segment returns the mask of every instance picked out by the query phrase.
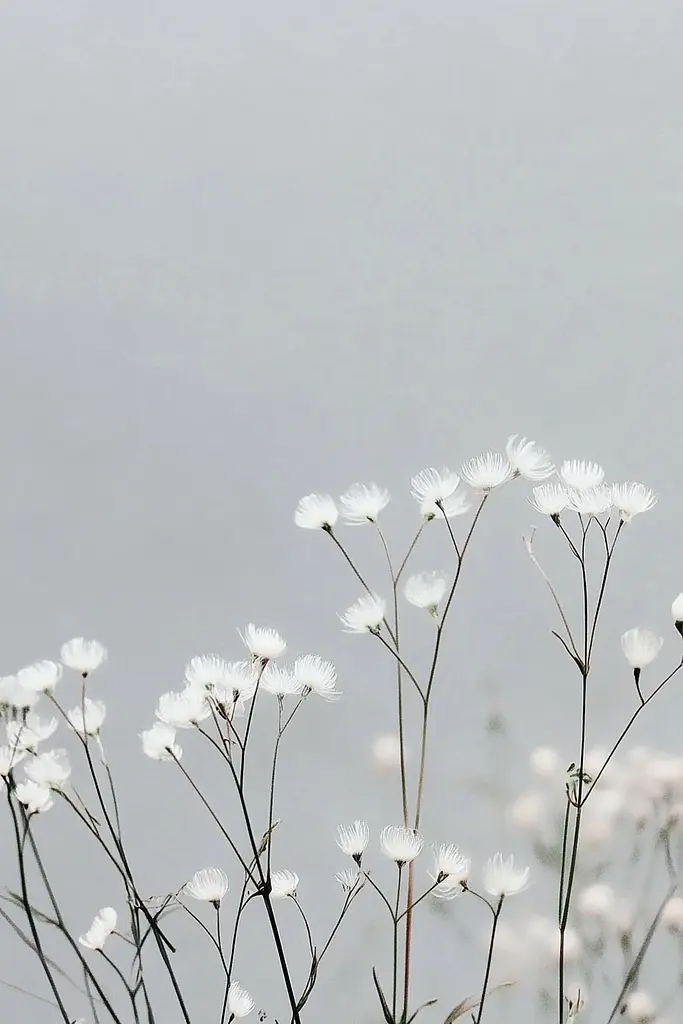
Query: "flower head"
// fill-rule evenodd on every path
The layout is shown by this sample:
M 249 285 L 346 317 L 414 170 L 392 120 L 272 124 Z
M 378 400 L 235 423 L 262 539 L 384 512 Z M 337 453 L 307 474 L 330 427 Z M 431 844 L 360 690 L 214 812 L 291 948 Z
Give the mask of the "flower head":
M 329 701 L 334 701 L 342 695 L 336 688 L 337 674 L 333 664 L 314 655 L 304 655 L 297 658 L 294 664 L 294 674 L 299 683 L 304 696 L 314 693 Z
M 17 682 L 28 691 L 39 693 L 52 693 L 63 674 L 63 666 L 47 659 L 33 664 L 22 669 L 17 674 Z
M 221 657 L 212 654 L 196 656 L 192 658 L 185 668 L 185 680 L 188 686 L 194 686 L 200 689 L 207 689 L 220 683 L 224 680 L 229 664 Z
M 647 991 L 643 990 L 636 990 L 627 995 L 624 1001 L 624 1006 L 622 1011 L 625 1015 L 627 1020 L 633 1024 L 655 1024 L 657 1011 L 655 1003 L 653 999 Z
M 0 706 L 6 706 L 18 711 L 24 711 L 35 706 L 39 699 L 40 694 L 36 691 L 30 690 L 23 686 L 16 676 L 8 676 L 0 678 Z
M 102 664 L 108 655 L 104 646 L 96 640 L 88 640 L 82 637 L 78 637 L 71 640 L 61 646 L 61 660 L 64 665 L 80 672 L 84 678 Z
M 186 893 L 196 899 L 202 901 L 210 902 L 217 906 L 229 890 L 229 879 L 225 872 L 218 868 L 208 868 L 197 871 L 189 882 L 183 888 Z
M 484 886 L 491 895 L 501 897 L 519 893 L 528 887 L 529 882 L 530 868 L 526 866 L 522 868 L 516 868 L 514 864 L 514 857 L 510 856 L 504 860 L 502 854 L 498 853 L 487 861 L 484 873 Z
M 8 721 L 6 728 L 7 738 L 11 745 L 35 752 L 39 743 L 52 736 L 58 726 L 58 722 L 56 718 L 44 722 L 33 712 L 28 712 L 23 720 Z
M 242 988 L 236 981 L 232 981 L 229 987 L 228 992 L 227 1008 L 232 1018 L 242 1018 L 247 1016 L 255 1009 L 255 1001 L 246 989 Z
M 462 476 L 471 487 L 479 492 L 486 493 L 504 484 L 513 477 L 514 471 L 508 460 L 503 455 L 488 451 L 481 455 L 470 459 L 462 466 L 461 471 Z
M 463 512 L 467 510 L 466 500 L 460 496 L 456 497 L 455 493 L 460 483 L 460 479 L 457 473 L 452 472 L 445 467 L 439 470 L 432 467 L 422 471 L 411 479 L 411 493 L 420 505 L 421 513 L 427 521 L 445 513 L 447 502 L 451 502 L 451 515 L 460 514 L 458 507 Z
M 368 485 L 354 484 L 340 498 L 342 516 L 349 525 L 363 525 L 367 523 L 376 523 L 380 511 L 384 510 L 390 499 L 389 492 L 374 483 Z
M 434 848 L 434 872 L 428 874 L 435 884 L 434 895 L 446 899 L 452 899 L 463 891 L 462 883 L 467 881 L 470 869 L 470 860 L 461 854 L 458 848 L 451 844 L 441 844 Z
M 603 467 L 594 462 L 578 460 L 565 460 L 559 471 L 560 478 L 567 487 L 578 490 L 583 490 L 599 486 L 603 483 L 605 474 Z
M 98 734 L 106 716 L 106 705 L 100 701 L 93 701 L 86 697 L 84 701 L 85 716 L 80 705 L 67 712 L 67 717 L 73 729 L 82 736 L 94 736 Z
M 66 750 L 56 749 L 39 754 L 30 760 L 24 767 L 25 773 L 30 780 L 39 785 L 58 790 L 62 789 L 70 777 L 71 771 Z
M 621 519 L 625 522 L 630 522 L 634 516 L 652 508 L 658 500 L 655 494 L 643 484 L 631 482 L 620 484 L 613 484 L 611 488 L 612 503 L 618 509 Z
M 683 898 L 679 896 L 672 896 L 665 905 L 662 912 L 661 919 L 662 924 L 671 932 L 679 934 L 683 934 Z
M 52 807 L 54 802 L 50 788 L 46 785 L 40 784 L 31 780 L 28 780 L 17 784 L 16 789 L 16 795 L 19 801 L 24 804 L 29 814 L 40 813 L 47 811 Z
M 346 869 L 335 874 L 335 879 L 340 885 L 343 891 L 349 893 L 357 888 L 360 889 L 365 882 L 365 878 L 362 872 L 357 869 Z
M 358 599 L 340 618 L 344 626 L 344 631 L 353 633 L 378 632 L 384 619 L 386 603 L 382 598 L 375 594 L 370 593 Z
M 10 771 L 26 758 L 27 754 L 26 750 L 18 748 L 14 745 L 4 746 L 0 746 L 0 777 L 4 779 L 9 775 Z
M 672 603 L 671 610 L 672 617 L 674 622 L 677 626 L 683 622 L 683 593 L 680 593 Z
M 424 840 L 421 834 L 416 830 L 402 826 L 387 826 L 381 831 L 380 842 L 382 852 L 400 867 L 414 860 L 420 853 L 424 845 Z
M 407 580 L 404 592 L 407 600 L 416 607 L 426 609 L 433 615 L 436 614 L 438 605 L 445 595 L 448 584 L 447 578 L 437 571 L 414 574 Z
M 275 899 L 290 897 L 296 897 L 296 892 L 299 882 L 299 876 L 294 872 L 284 869 L 271 872 L 271 896 Z
M 329 495 L 321 495 L 313 493 L 301 498 L 297 507 L 294 518 L 295 524 L 301 528 L 308 529 L 320 529 L 331 532 L 338 519 L 338 510 L 334 501 Z
M 260 684 L 262 689 L 278 697 L 292 696 L 297 695 L 301 692 L 302 686 L 299 680 L 291 669 L 273 664 L 267 664 L 263 671 Z
M 400 767 L 401 761 L 401 747 L 399 735 L 394 734 L 380 735 L 374 742 L 372 748 L 372 754 L 376 767 L 382 770 L 392 770 Z M 406 753 L 404 747 L 404 758 Z
M 259 682 L 259 675 L 256 670 L 256 663 L 252 661 L 226 662 L 225 671 L 221 680 L 207 687 L 207 691 L 211 701 L 218 705 L 230 718 L 242 712 L 247 701 L 253 697 Z
M 258 627 L 250 623 L 240 635 L 253 657 L 265 661 L 276 658 L 283 654 L 286 649 L 286 642 L 275 629 Z
M 540 514 L 555 517 L 568 507 L 570 498 L 567 490 L 563 485 L 555 483 L 549 483 L 533 488 L 533 497 L 529 499 L 532 505 Z
M 140 735 L 142 742 L 144 754 L 152 759 L 162 761 L 179 760 L 182 756 L 182 748 L 175 742 L 176 734 L 175 728 L 162 721 L 154 722 L 150 730 L 144 730 Z
M 211 709 L 203 691 L 188 684 L 181 692 L 170 691 L 160 696 L 155 714 L 160 721 L 175 728 L 191 728 L 210 717 Z
M 88 931 L 78 939 L 79 943 L 84 946 L 93 950 L 102 950 L 103 946 L 110 934 L 114 931 L 117 921 L 117 913 L 112 907 L 103 907 L 96 915 Z
M 535 441 L 516 435 L 511 435 L 506 445 L 506 456 L 515 476 L 521 476 L 531 481 L 537 481 L 547 478 L 553 473 L 555 468 L 545 450 L 537 445 Z
M 592 487 L 573 489 L 568 492 L 570 509 L 578 513 L 597 516 L 609 511 L 612 505 L 612 489 L 605 483 Z
M 630 665 L 635 669 L 640 670 L 652 662 L 658 654 L 663 644 L 663 638 L 659 637 L 647 629 L 635 628 L 629 630 L 622 635 L 621 642 L 623 652 Z
M 359 820 L 355 820 L 352 825 L 340 825 L 337 830 L 337 843 L 343 853 L 352 857 L 355 862 L 360 866 L 362 856 L 369 842 L 369 828 L 366 822 Z
M 581 891 L 578 898 L 578 907 L 585 916 L 606 922 L 612 919 L 616 906 L 616 896 L 614 890 L 607 884 L 598 882 L 588 886 Z

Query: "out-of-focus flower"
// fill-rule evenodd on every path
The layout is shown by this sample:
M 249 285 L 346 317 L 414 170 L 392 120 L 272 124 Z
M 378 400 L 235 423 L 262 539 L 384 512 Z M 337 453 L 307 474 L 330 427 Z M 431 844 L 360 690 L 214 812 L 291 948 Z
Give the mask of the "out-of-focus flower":
M 63 675 L 63 666 L 52 661 L 44 660 L 33 664 L 22 669 L 16 674 L 17 682 L 27 690 L 38 693 L 52 693 Z
M 547 820 L 547 807 L 543 798 L 539 793 L 532 792 L 521 795 L 514 800 L 507 809 L 507 814 L 510 820 L 520 828 L 537 831 L 543 827 Z
M 495 452 L 488 451 L 483 454 L 470 459 L 461 468 L 461 475 L 474 490 L 485 494 L 511 480 L 514 474 L 513 468 L 505 457 Z
M 414 860 L 422 851 L 424 844 L 424 840 L 420 832 L 414 829 L 401 826 L 385 826 L 380 835 L 380 843 L 382 852 L 400 867 Z
M 43 721 L 33 712 L 28 712 L 23 721 L 14 720 L 7 723 L 6 730 L 8 742 L 13 746 L 33 752 L 37 749 L 38 744 L 51 737 L 59 725 L 56 717 L 48 721 Z
M 400 767 L 401 760 L 400 753 L 400 739 L 398 735 L 392 734 L 377 737 L 373 744 L 372 753 L 376 767 L 383 771 L 396 769 Z M 406 752 L 404 747 L 404 757 Z
M 84 702 L 85 716 L 83 714 L 83 709 L 80 705 L 67 712 L 67 717 L 73 729 L 82 736 L 94 736 L 98 734 L 106 716 L 106 705 L 100 701 L 94 701 L 86 697 Z
M 179 760 L 182 756 L 182 748 L 175 742 L 176 729 L 164 722 L 159 721 L 154 723 L 149 730 L 144 730 L 140 735 L 142 742 L 144 754 L 152 759 L 162 761 Z
M 80 944 L 92 950 L 102 950 L 107 939 L 116 927 L 117 919 L 117 913 L 112 907 L 103 907 L 96 915 L 88 931 L 78 939 Z
M 294 520 L 296 525 L 305 529 L 320 529 L 330 532 L 338 520 L 338 510 L 334 501 L 331 496 L 312 493 L 301 498 L 295 512 Z
M 230 985 L 228 991 L 228 998 L 227 1005 L 231 1018 L 243 1018 L 249 1015 L 255 1009 L 255 1001 L 246 989 L 242 988 L 235 980 Z
M 661 919 L 661 923 L 671 932 L 677 934 L 683 934 L 683 897 L 675 896 L 668 900 L 663 909 Z
M 596 516 L 602 515 L 612 507 L 612 490 L 608 485 L 602 484 L 591 488 L 573 489 L 568 492 L 570 509 L 580 514 Z
M 286 649 L 286 642 L 276 630 L 269 628 L 257 627 L 251 622 L 240 635 L 245 645 L 254 657 L 263 661 L 268 661 L 282 655 Z
M 605 883 L 595 883 L 583 889 L 578 896 L 578 907 L 585 916 L 604 922 L 610 921 L 613 917 L 616 905 L 616 897 L 613 889 Z
M 67 642 L 62 645 L 60 653 L 62 664 L 79 672 L 85 678 L 105 661 L 107 654 L 105 647 L 98 640 L 89 640 L 79 636 Z
M 440 573 L 436 571 L 414 574 L 407 580 L 404 592 L 407 600 L 416 607 L 426 609 L 434 616 L 439 603 L 445 595 L 448 585 L 447 579 Z
M 296 893 L 299 882 L 299 876 L 294 872 L 284 869 L 271 872 L 271 896 L 275 899 L 290 897 L 296 897 Z
M 559 930 L 556 922 L 539 915 L 531 915 L 527 921 L 524 936 L 530 945 L 535 959 L 549 965 L 558 964 L 560 951 Z M 572 928 L 565 929 L 564 952 L 565 963 L 569 963 L 578 959 L 581 953 L 581 943 L 578 933 Z
M 460 476 L 444 467 L 440 470 L 432 467 L 422 471 L 413 477 L 411 481 L 411 493 L 414 499 L 418 501 L 421 513 L 426 520 L 430 520 L 445 513 L 449 517 L 461 514 L 466 511 L 468 507 L 466 498 L 455 493 L 460 483 Z
M 530 755 L 529 762 L 533 772 L 537 775 L 547 778 L 553 778 L 559 775 L 562 770 L 559 754 L 551 747 L 543 746 L 534 749 Z
M 650 994 L 643 990 L 636 990 L 627 995 L 624 1002 L 623 1011 L 628 1021 L 632 1022 L 632 1024 L 654 1024 L 656 1017 L 656 1005 Z
M 582 490 L 593 488 L 602 484 L 605 476 L 604 470 L 598 463 L 580 460 L 565 460 L 559 471 L 559 475 L 564 484 L 571 489 Z
M 208 718 L 212 714 L 204 692 L 194 686 L 186 686 L 181 692 L 170 691 L 160 696 L 155 714 L 160 721 L 175 728 L 192 728 Z
M 6 706 L 18 711 L 25 711 L 35 706 L 39 700 L 40 694 L 36 691 L 29 690 L 20 683 L 16 676 L 8 676 L 0 678 L 0 706 Z
M 645 628 L 635 628 L 627 631 L 622 635 L 621 641 L 623 653 L 631 666 L 635 669 L 639 670 L 645 667 L 655 659 L 663 645 L 663 639 Z
M 360 867 L 362 856 L 369 842 L 369 828 L 366 822 L 359 820 L 355 820 L 351 826 L 344 825 L 340 825 L 337 830 L 337 843 L 341 850 L 347 855 L 352 857 Z
M 54 802 L 50 788 L 46 785 L 42 785 L 31 780 L 27 780 L 16 785 L 16 795 L 19 801 L 24 804 L 29 814 L 40 813 L 47 811 L 52 807 Z
M 621 519 L 625 522 L 630 522 L 634 516 L 649 510 L 657 503 L 657 496 L 643 484 L 631 482 L 619 484 L 613 484 L 611 488 L 612 504 L 619 510 Z
M 56 749 L 39 754 L 31 759 L 24 767 L 25 773 L 29 779 L 37 784 L 58 790 L 62 789 L 70 777 L 71 771 L 66 750 L 62 749 Z
M 533 488 L 532 496 L 529 500 L 539 514 L 556 517 L 569 506 L 569 493 L 566 487 L 557 483 L 549 483 Z
M 229 878 L 222 869 L 213 867 L 197 871 L 192 878 L 184 887 L 184 892 L 200 901 L 210 902 L 217 907 L 229 889 Z
M 344 631 L 354 633 L 378 632 L 384 619 L 386 603 L 382 598 L 375 594 L 367 594 L 357 600 L 340 618 L 344 626 Z
M 18 765 L 27 755 L 27 751 L 11 746 L 0 746 L 0 777 L 4 778 L 8 776 L 10 771 Z
M 337 674 L 333 664 L 315 655 L 304 655 L 297 658 L 294 664 L 294 674 L 299 683 L 304 697 L 313 692 L 329 701 L 336 701 L 342 694 L 336 689 Z
M 375 483 L 367 485 L 353 484 L 340 499 L 342 516 L 349 525 L 363 525 L 369 523 L 376 523 L 379 513 L 388 505 L 390 498 L 389 492 Z
M 516 894 L 527 888 L 529 884 L 530 868 L 526 866 L 522 868 L 515 867 L 513 855 L 504 860 L 502 854 L 498 853 L 488 860 L 484 872 L 484 885 L 487 891 L 492 895 L 499 897 Z
M 534 441 L 517 435 L 511 435 L 506 445 L 506 456 L 515 476 L 521 476 L 531 481 L 536 481 L 547 478 L 554 472 L 555 468 L 549 457 L 548 453 Z

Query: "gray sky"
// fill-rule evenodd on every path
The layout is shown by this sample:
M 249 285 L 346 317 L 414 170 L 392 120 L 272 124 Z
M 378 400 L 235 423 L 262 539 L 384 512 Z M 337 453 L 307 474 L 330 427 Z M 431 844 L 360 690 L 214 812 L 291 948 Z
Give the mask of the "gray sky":
M 109 703 L 110 749 L 128 802 L 129 831 L 150 830 L 135 846 L 145 890 L 165 890 L 226 853 L 194 804 L 180 818 L 181 780 L 142 759 L 136 734 L 151 721 L 158 694 L 178 684 L 187 658 L 204 650 L 240 657 L 236 628 L 251 620 L 281 629 L 295 653 L 314 650 L 338 663 L 345 702 L 310 710 L 283 765 L 283 858 L 302 875 L 324 929 L 323 890 L 340 864 L 332 843 L 336 822 L 362 814 L 379 825 L 397 808 L 369 772 L 368 748 L 376 734 L 393 729 L 389 667 L 364 639 L 341 635 L 336 614 L 359 595 L 325 538 L 296 532 L 291 516 L 300 494 L 375 478 L 393 491 L 388 530 L 398 548 L 415 522 L 407 481 L 423 465 L 459 462 L 519 431 L 542 441 L 556 457 L 596 457 L 614 478 L 641 479 L 661 493 L 658 508 L 632 529 L 604 624 L 602 689 L 595 697 L 595 740 L 613 737 L 619 633 L 638 622 L 666 629 L 670 599 L 683 588 L 679 543 L 683 472 L 678 458 L 683 204 L 682 9 L 678 2 L 587 2 L 309 2 L 84 3 L 6 5 L 0 16 L 0 287 L 4 673 L 56 651 L 73 634 L 97 635 L 111 650 L 97 693 Z M 472 561 L 451 648 L 456 682 L 444 688 L 427 821 L 430 838 L 461 842 L 479 858 L 512 838 L 465 791 L 492 688 L 521 735 L 520 764 L 534 744 L 554 739 L 572 756 L 569 673 L 547 635 L 553 616 L 518 538 L 534 518 L 521 489 L 501 494 Z M 40 823 L 72 875 L 75 930 L 108 898 L 64 822 Z M 374 933 L 354 977 L 352 928 L 329 970 L 357 987 L 360 1008 L 370 1004 L 367 964 L 387 951 Z M 468 993 L 469 977 L 444 977 L 444 959 L 424 956 L 420 996 L 455 1002 Z M 678 696 L 638 733 L 638 742 L 675 745 Z M 40 1005 L 3 991 L 4 1016 L 32 1023 L 46 1019 Z M 274 1011 L 260 968 L 245 956 L 241 978 Z M 442 565 L 446 550 L 432 537 L 415 568 Z M 380 562 L 368 534 L 351 540 L 379 578 Z M 17 952 L 16 974 L 30 986 L 36 969 Z M 346 991 L 329 982 L 328 1001 Z M 187 755 L 202 771 L 200 748 Z

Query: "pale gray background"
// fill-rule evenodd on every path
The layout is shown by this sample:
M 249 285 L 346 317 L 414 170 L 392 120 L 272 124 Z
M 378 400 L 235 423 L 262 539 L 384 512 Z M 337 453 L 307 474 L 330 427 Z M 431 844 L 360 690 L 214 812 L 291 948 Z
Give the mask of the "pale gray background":
M 396 548 L 416 521 L 407 481 L 423 465 L 459 462 L 519 431 L 542 440 L 556 455 L 598 458 L 615 478 L 643 479 L 662 495 L 658 508 L 632 528 L 605 622 L 593 738 L 608 741 L 621 721 L 618 635 L 640 621 L 666 630 L 669 600 L 683 587 L 680 544 L 681 269 L 683 265 L 683 7 L 672 0 L 547 0 L 287 2 L 29 2 L 4 5 L 0 19 L 0 218 L 3 673 L 56 651 L 71 634 L 96 635 L 110 648 L 109 664 L 91 686 L 109 705 L 108 741 L 143 891 L 167 891 L 206 863 L 233 865 L 173 768 L 143 760 L 136 734 L 151 721 L 158 693 L 179 684 L 186 659 L 205 650 L 240 657 L 236 628 L 251 620 L 280 628 L 294 652 L 316 650 L 338 663 L 344 702 L 308 708 L 284 753 L 279 863 L 298 869 L 317 935 L 324 932 L 338 897 L 330 875 L 344 865 L 332 843 L 336 822 L 364 814 L 377 826 L 396 816 L 396 801 L 372 773 L 368 749 L 376 734 L 392 730 L 390 669 L 370 640 L 341 635 L 336 616 L 358 592 L 325 538 L 296 531 L 291 516 L 300 494 L 376 478 L 396 496 L 385 517 Z M 459 608 L 451 671 L 445 674 L 425 827 L 429 839 L 453 839 L 477 857 L 521 843 L 467 795 L 467 778 L 482 766 L 479 739 L 493 691 L 519 733 L 518 767 L 536 743 L 553 739 L 574 756 L 573 678 L 548 637 L 552 613 L 518 539 L 534 516 L 517 485 L 499 496 L 480 537 Z M 387 962 L 376 906 L 367 901 L 332 954 L 311 1019 L 355 1021 L 372 1006 L 368 964 Z M 122 904 L 112 878 L 99 872 L 61 810 L 39 823 L 78 932 L 102 903 Z M 440 997 L 434 1021 L 479 982 L 479 962 L 463 962 L 450 924 L 423 934 L 415 998 Z M 178 924 L 177 936 L 196 943 L 189 988 L 197 1021 L 215 1021 L 214 969 L 199 938 Z M 281 1004 L 268 972 L 271 944 L 251 937 L 237 974 L 271 1013 Z M 676 748 L 681 701 L 670 692 L 636 738 Z M 3 931 L 2 976 L 45 993 L 34 964 Z M 56 1020 L 47 1007 L 2 988 L 1 1020 Z M 348 538 L 381 582 L 370 535 L 358 532 Z M 187 763 L 207 775 L 206 752 L 185 736 Z M 447 564 L 434 535 L 415 568 Z M 15 884 L 6 822 L 2 834 L 3 882 Z M 414 626 L 418 656 L 426 651 L 426 629 Z M 167 1021 L 179 1019 L 167 995 Z

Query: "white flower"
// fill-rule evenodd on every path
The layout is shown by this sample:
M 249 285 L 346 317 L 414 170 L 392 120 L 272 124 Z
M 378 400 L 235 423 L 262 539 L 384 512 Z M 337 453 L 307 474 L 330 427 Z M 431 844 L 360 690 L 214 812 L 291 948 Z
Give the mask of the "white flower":
M 512 822 L 519 827 L 533 831 L 540 831 L 547 819 L 547 810 L 545 802 L 540 794 L 535 792 L 530 792 L 519 795 L 507 808 L 507 815 Z
M 592 487 L 568 490 L 569 508 L 577 513 L 598 516 L 608 511 L 612 505 L 612 490 L 608 485 L 603 484 Z
M 296 892 L 299 882 L 299 876 L 294 872 L 285 869 L 272 872 L 270 877 L 271 883 L 271 894 L 272 898 L 276 899 L 296 896 Z
M 228 1010 L 232 1017 L 241 1018 L 248 1016 L 253 1010 L 255 1006 L 255 1002 L 251 995 L 235 981 L 232 981 L 228 990 L 228 1000 L 227 1004 Z
M 69 779 L 71 771 L 66 750 L 62 749 L 55 749 L 36 756 L 23 767 L 28 778 L 37 784 L 53 789 L 61 789 Z
M 654 1024 L 656 1013 L 656 1006 L 651 996 L 645 990 L 637 990 L 627 995 L 624 1002 L 624 1011 L 627 1018 L 633 1024 Z
M 616 897 L 613 889 L 605 883 L 595 883 L 581 890 L 578 899 L 578 907 L 586 917 L 591 917 L 601 921 L 608 921 L 612 919 L 616 905 Z
M 512 479 L 513 469 L 507 459 L 498 453 L 487 451 L 481 455 L 470 459 L 461 467 L 461 475 L 474 490 L 484 493 L 488 492 Z
M 57 728 L 58 722 L 56 717 L 44 723 L 34 712 L 28 712 L 22 722 L 17 720 L 8 722 L 6 728 L 7 739 L 10 745 L 30 751 L 35 752 L 38 744 L 51 736 Z
M 262 689 L 276 696 L 281 697 L 297 695 L 301 692 L 302 688 L 301 684 L 291 669 L 272 664 L 267 664 L 263 671 L 260 684 Z
M 25 805 L 29 814 L 40 813 L 48 810 L 52 807 L 54 802 L 51 791 L 49 787 L 30 780 L 16 784 L 16 795 L 19 801 Z
M 35 706 L 39 699 L 40 695 L 37 691 L 27 690 L 18 680 L 16 676 L 8 676 L 0 678 L 0 706 L 4 705 L 18 711 L 24 711 Z
M 673 602 L 671 608 L 671 612 L 674 623 L 677 626 L 683 622 L 683 594 L 681 592 Z
M 622 520 L 629 523 L 634 516 L 650 509 L 657 503 L 657 496 L 643 484 L 631 482 L 620 484 L 613 484 L 611 489 L 613 505 L 618 509 Z
M 651 663 L 657 656 L 663 644 L 663 638 L 659 637 L 647 629 L 635 628 L 629 630 L 622 635 L 621 642 L 623 652 L 630 665 L 635 669 L 639 670 Z
M 22 669 L 17 674 L 17 680 L 19 684 L 29 691 L 40 693 L 53 692 L 63 673 L 63 666 L 47 659 L 33 664 Z
M 445 899 L 452 899 L 463 891 L 461 882 L 467 881 L 470 869 L 470 860 L 461 854 L 458 848 L 452 844 L 441 844 L 434 848 L 434 873 L 428 872 L 429 876 L 436 885 L 433 891 L 434 896 Z
M 569 493 L 563 485 L 555 483 L 549 483 L 533 488 L 533 497 L 529 499 L 532 505 L 540 514 L 550 516 L 557 516 L 569 506 Z
M 389 492 L 374 483 L 368 485 L 356 484 L 352 485 L 340 499 L 342 515 L 349 525 L 363 525 L 367 523 L 376 523 L 379 512 L 385 508 L 390 499 Z
M 185 668 L 185 680 L 188 686 L 194 686 L 200 689 L 206 689 L 223 682 L 228 668 L 227 662 L 219 656 L 211 654 L 196 656 L 192 658 Z
M 526 889 L 529 883 L 530 868 L 527 866 L 523 868 L 515 868 L 513 855 L 504 860 L 502 854 L 498 853 L 487 861 L 484 873 L 484 885 L 487 891 L 492 895 L 500 897 L 518 893 Z
M 407 580 L 404 591 L 406 599 L 414 606 L 429 610 L 431 614 L 435 614 L 439 603 L 445 595 L 448 585 L 447 579 L 440 573 L 436 571 L 414 574 Z
M 251 622 L 240 635 L 244 643 L 254 657 L 265 661 L 276 658 L 283 654 L 286 649 L 286 642 L 275 629 L 257 627 Z
M 562 768 L 559 755 L 556 750 L 550 747 L 538 747 L 533 750 L 528 761 L 534 773 L 542 777 L 551 778 L 555 777 L 560 773 Z
M 376 594 L 370 593 L 358 599 L 340 618 L 344 626 L 344 631 L 354 633 L 378 632 L 384 619 L 386 602 Z
M 294 674 L 300 685 L 304 696 L 312 692 L 329 701 L 334 701 L 342 695 L 336 688 L 337 673 L 333 664 L 314 655 L 304 655 L 297 658 L 294 665 Z
M 87 735 L 93 736 L 98 734 L 105 719 L 106 715 L 106 707 L 104 703 L 100 701 L 93 701 L 86 697 L 84 702 L 85 710 L 85 721 L 84 719 L 82 706 L 75 707 L 67 713 L 67 717 L 72 727 L 78 733 L 82 736 Z
M 537 481 L 546 478 L 552 474 L 555 468 L 550 459 L 547 452 L 542 448 L 537 446 L 535 441 L 516 435 L 511 435 L 506 445 L 506 456 L 515 476 L 521 476 L 531 481 Z
M 196 687 L 186 686 L 184 690 L 179 692 L 170 691 L 160 696 L 155 714 L 159 720 L 175 728 L 191 728 L 210 717 L 211 711 L 204 692 Z
M 79 943 L 84 946 L 93 950 L 102 950 L 103 946 L 110 934 L 114 931 L 117 921 L 117 913 L 112 907 L 103 907 L 96 915 L 88 931 L 78 939 Z
M 424 840 L 421 834 L 416 830 L 402 826 L 387 826 L 381 831 L 380 842 L 382 852 L 400 867 L 414 860 L 420 853 L 424 844 Z
M 328 495 L 321 495 L 313 493 L 301 498 L 295 513 L 294 521 L 297 526 L 307 529 L 322 529 L 330 532 L 338 520 L 338 511 L 334 500 Z
M 218 868 L 208 868 L 197 871 L 192 878 L 184 887 L 184 891 L 195 899 L 212 903 L 217 906 L 229 890 L 229 879 L 225 872 Z
M 674 896 L 668 900 L 663 909 L 661 917 L 662 924 L 671 932 L 679 934 L 683 933 L 683 898 L 679 896 Z
M 9 775 L 10 771 L 20 763 L 27 755 L 27 751 L 22 749 L 18 749 L 14 745 L 10 746 L 0 746 L 0 777 L 4 778 Z
M 369 839 L 369 828 L 366 822 L 359 820 L 355 820 L 351 826 L 343 825 L 338 826 L 337 833 L 337 843 L 343 853 L 352 857 L 357 864 L 360 865 L 362 855 L 368 845 Z
M 340 885 L 343 891 L 349 893 L 357 887 L 360 889 L 365 882 L 365 878 L 362 872 L 357 869 L 346 869 L 335 874 L 335 879 Z
M 104 646 L 96 640 L 90 640 L 81 637 L 70 640 L 61 646 L 61 661 L 66 666 L 72 668 L 81 673 L 84 678 L 101 665 L 107 657 L 107 652 Z
M 373 743 L 372 752 L 375 763 L 378 768 L 382 770 L 392 770 L 400 767 L 401 760 L 400 753 L 400 739 L 398 735 L 392 734 L 379 736 Z
M 163 722 L 159 721 L 154 723 L 149 730 L 144 730 L 140 735 L 142 742 L 144 754 L 152 759 L 164 761 L 179 760 L 182 756 L 182 748 L 175 742 L 176 734 L 175 728 Z
M 446 502 L 452 499 L 455 503 L 452 507 L 451 515 L 460 514 L 455 509 L 464 504 L 464 499 L 457 500 L 455 493 L 460 483 L 460 479 L 457 473 L 452 472 L 445 467 L 440 470 L 429 468 L 422 471 L 411 479 L 411 494 L 419 502 L 421 514 L 429 521 L 438 515 L 443 515 L 442 505 L 445 511 Z M 462 512 L 466 511 L 466 507 L 462 507 Z
M 595 462 L 579 460 L 565 460 L 559 471 L 560 479 L 571 489 L 581 490 L 596 487 L 603 483 L 605 474 L 603 468 Z

